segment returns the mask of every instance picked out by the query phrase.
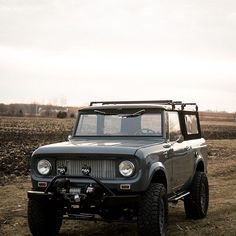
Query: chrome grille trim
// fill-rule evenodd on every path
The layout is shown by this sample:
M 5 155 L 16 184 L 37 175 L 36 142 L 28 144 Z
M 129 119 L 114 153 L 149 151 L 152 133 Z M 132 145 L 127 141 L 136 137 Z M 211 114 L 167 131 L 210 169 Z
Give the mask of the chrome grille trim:
M 58 159 L 56 163 L 56 168 L 60 167 L 65 166 L 67 167 L 67 171 L 66 174 L 73 175 L 83 175 L 82 172 L 82 167 L 86 165 L 91 167 L 91 172 L 90 176 L 101 179 L 115 179 L 116 175 L 116 169 L 115 160 L 95 160 L 81 159 L 71 160 L 73 159 L 67 160 L 62 160 Z

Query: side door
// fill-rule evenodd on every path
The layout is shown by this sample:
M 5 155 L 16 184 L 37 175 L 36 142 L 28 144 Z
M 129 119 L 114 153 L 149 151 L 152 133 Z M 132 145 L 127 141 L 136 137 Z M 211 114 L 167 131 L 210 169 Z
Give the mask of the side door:
M 179 140 L 179 139 L 182 135 L 180 123 L 179 116 L 178 112 L 174 111 L 169 111 L 168 114 L 169 137 L 169 142 L 171 143 L 172 147 L 170 151 L 169 152 L 168 156 L 172 161 L 172 191 L 177 191 L 179 190 L 188 182 L 192 175 L 193 162 L 192 153 L 192 147 L 188 145 L 188 141 L 183 140 Z

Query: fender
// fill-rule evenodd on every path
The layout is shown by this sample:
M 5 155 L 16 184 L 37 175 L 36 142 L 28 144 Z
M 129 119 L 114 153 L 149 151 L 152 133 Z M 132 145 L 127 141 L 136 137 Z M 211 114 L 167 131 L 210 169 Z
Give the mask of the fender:
M 158 162 L 156 162 L 152 164 L 149 170 L 149 183 L 150 185 L 151 181 L 153 178 L 156 172 L 157 174 L 157 171 L 162 171 L 164 174 L 165 181 L 167 186 L 166 185 L 167 191 L 170 189 L 168 189 L 170 185 L 169 186 L 168 179 L 168 175 L 166 170 L 163 164 L 164 163 Z
M 195 174 L 197 170 L 200 170 L 206 173 L 207 172 L 205 166 L 205 162 L 203 156 L 198 152 L 196 152 L 195 155 L 196 158 L 195 163 L 195 167 L 194 172 Z M 201 163 L 203 164 L 198 164 Z M 197 169 L 198 168 L 200 169 Z

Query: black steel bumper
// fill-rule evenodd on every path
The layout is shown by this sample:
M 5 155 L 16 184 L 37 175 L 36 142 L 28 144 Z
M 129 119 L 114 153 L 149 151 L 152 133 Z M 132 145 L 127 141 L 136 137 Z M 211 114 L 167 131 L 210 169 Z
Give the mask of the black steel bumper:
M 29 199 L 33 199 L 42 201 L 46 201 L 57 200 L 58 198 L 57 194 L 54 191 L 56 183 L 59 180 L 82 179 L 86 179 L 91 180 L 91 183 L 96 184 L 101 188 L 104 193 L 104 194 L 101 200 L 104 206 L 112 206 L 127 205 L 132 206 L 130 205 L 135 205 L 138 203 L 139 195 L 135 194 L 136 195 L 128 194 L 118 195 L 116 194 L 112 191 L 99 180 L 93 177 L 89 176 L 84 176 L 62 175 L 58 175 L 53 178 L 48 186 L 45 190 L 46 191 L 28 191 L 27 195 Z
M 101 187 L 104 191 L 106 193 L 112 196 L 115 195 L 112 191 L 108 188 L 99 180 L 93 177 L 89 176 L 85 176 L 69 175 L 57 175 L 59 176 L 55 176 L 51 181 L 47 188 L 46 187 L 45 193 L 49 193 L 53 188 L 54 185 L 58 179 L 89 179 L 93 181 Z

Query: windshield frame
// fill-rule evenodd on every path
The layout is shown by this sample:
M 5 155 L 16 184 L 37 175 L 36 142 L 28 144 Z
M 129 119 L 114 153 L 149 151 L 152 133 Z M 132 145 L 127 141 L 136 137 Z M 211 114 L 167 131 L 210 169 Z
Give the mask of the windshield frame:
M 155 108 L 149 108 L 145 109 L 145 112 L 143 112 L 139 115 L 148 114 L 160 114 L 161 122 L 161 134 L 157 135 L 79 135 L 78 136 L 77 131 L 82 115 L 122 115 L 120 116 L 127 115 L 131 115 L 137 113 L 143 109 L 137 108 L 126 108 L 122 109 L 99 109 L 99 114 L 96 109 L 87 110 L 83 110 L 79 111 L 78 115 L 73 131 L 73 137 L 78 138 L 101 138 L 99 137 L 106 138 L 114 138 L 112 137 L 119 138 L 130 138 L 128 137 L 137 138 L 146 138 L 144 137 L 153 138 L 164 138 L 165 134 L 164 127 L 165 127 L 164 118 L 165 114 L 163 109 Z M 128 119 L 130 118 L 125 118 Z

